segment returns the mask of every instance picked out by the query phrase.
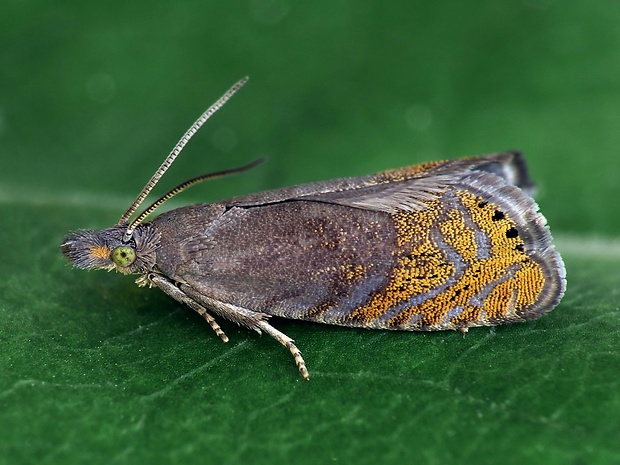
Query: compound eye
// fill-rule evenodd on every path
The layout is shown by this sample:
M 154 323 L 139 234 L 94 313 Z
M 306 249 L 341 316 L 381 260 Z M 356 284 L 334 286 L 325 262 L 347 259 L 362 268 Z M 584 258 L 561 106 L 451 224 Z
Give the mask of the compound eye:
M 128 246 L 120 246 L 115 248 L 112 252 L 112 259 L 115 265 L 125 268 L 130 266 L 134 262 L 136 258 L 135 251 L 132 247 Z

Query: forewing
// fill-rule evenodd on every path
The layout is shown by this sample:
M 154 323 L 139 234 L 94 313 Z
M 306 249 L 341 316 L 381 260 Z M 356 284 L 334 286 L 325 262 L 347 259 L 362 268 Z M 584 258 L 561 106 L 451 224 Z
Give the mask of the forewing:
M 202 235 L 188 239 L 182 253 L 186 255 L 175 279 L 186 282 L 203 295 L 267 314 L 340 325 L 409 330 L 455 329 L 533 319 L 555 307 L 565 290 L 565 268 L 554 247 L 546 222 L 528 191 L 533 187 L 519 153 L 507 153 L 420 165 L 385 172 L 362 178 L 350 178 L 268 192 L 223 202 L 228 211 Z

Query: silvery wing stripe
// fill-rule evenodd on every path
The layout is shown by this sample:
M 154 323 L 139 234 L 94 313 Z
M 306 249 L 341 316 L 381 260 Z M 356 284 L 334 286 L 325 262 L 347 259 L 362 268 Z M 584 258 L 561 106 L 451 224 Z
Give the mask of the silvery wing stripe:
M 454 285 L 464 274 L 468 266 L 461 255 L 451 246 L 444 241 L 442 233 L 436 228 L 431 229 L 431 240 L 445 255 L 445 260 L 454 265 L 454 272 L 446 282 L 424 293 L 414 295 L 406 301 L 400 303 L 392 307 L 375 321 L 382 324 L 379 326 L 384 326 L 393 318 L 399 315 L 402 310 L 412 307 L 416 307 L 433 298 L 441 294 Z M 409 322 L 401 326 L 405 327 L 410 326 L 415 318 L 417 314 L 413 314 Z

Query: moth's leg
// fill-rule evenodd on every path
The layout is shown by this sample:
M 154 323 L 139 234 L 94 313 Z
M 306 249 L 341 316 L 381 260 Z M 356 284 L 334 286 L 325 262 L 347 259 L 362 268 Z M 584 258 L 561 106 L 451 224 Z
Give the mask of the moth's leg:
M 173 283 L 160 275 L 152 274 L 149 276 L 149 280 L 171 297 L 180 302 L 187 305 L 194 310 L 206 320 L 214 331 L 218 335 L 224 343 L 230 340 L 212 316 L 207 312 L 206 308 L 198 303 L 182 291 Z
M 309 374 L 304 360 L 300 351 L 294 343 L 294 340 L 276 329 L 268 323 L 267 319 L 269 315 L 251 310 L 231 304 L 225 303 L 200 294 L 190 286 L 181 284 L 181 288 L 184 293 L 197 300 L 199 300 L 219 315 L 227 319 L 254 330 L 260 334 L 262 330 L 289 349 L 301 374 L 304 379 L 309 379 Z
M 267 322 L 263 320 L 258 323 L 259 328 L 261 329 L 271 336 L 283 345 L 289 349 L 301 374 L 304 379 L 309 380 L 309 374 L 304 360 L 300 351 L 294 343 L 294 340 L 276 329 Z

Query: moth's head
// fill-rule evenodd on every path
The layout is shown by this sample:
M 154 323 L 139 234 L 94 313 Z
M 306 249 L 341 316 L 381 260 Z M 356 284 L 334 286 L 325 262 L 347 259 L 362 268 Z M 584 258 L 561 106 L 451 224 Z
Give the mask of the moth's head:
M 102 230 L 78 230 L 71 233 L 65 238 L 60 247 L 61 251 L 75 267 L 83 269 L 95 269 L 116 270 L 125 274 L 136 273 L 143 273 L 152 269 L 155 263 L 156 251 L 159 246 L 159 235 L 148 223 L 137 228 L 129 241 L 124 242 L 122 238 L 127 228 L 118 226 Z

